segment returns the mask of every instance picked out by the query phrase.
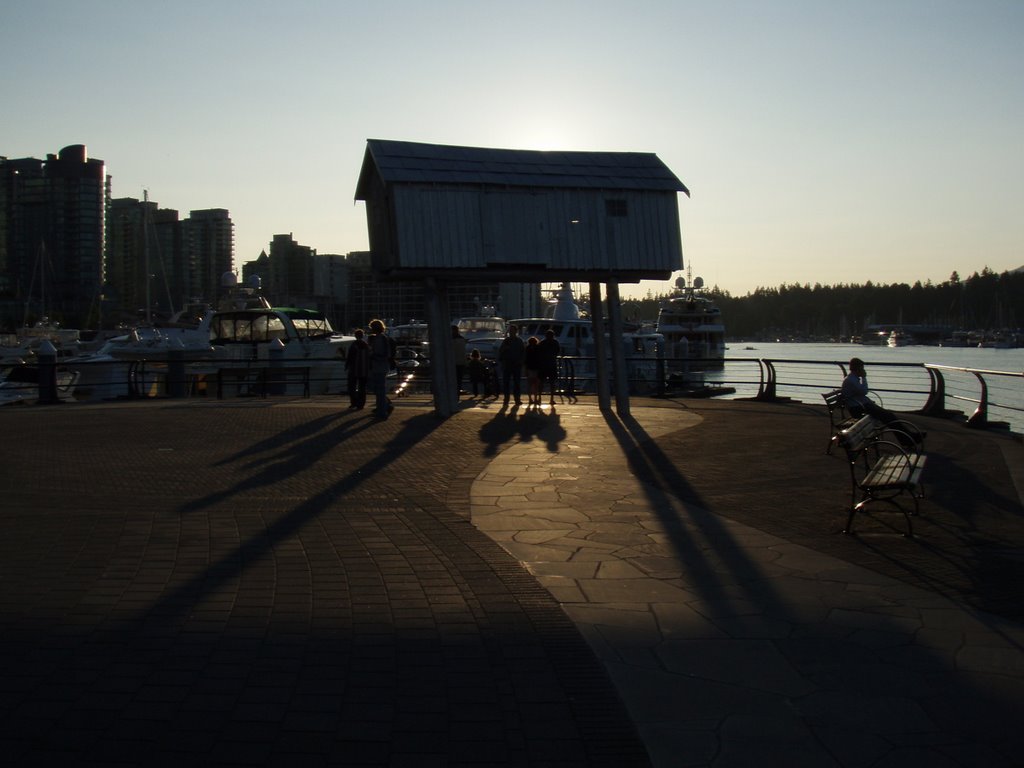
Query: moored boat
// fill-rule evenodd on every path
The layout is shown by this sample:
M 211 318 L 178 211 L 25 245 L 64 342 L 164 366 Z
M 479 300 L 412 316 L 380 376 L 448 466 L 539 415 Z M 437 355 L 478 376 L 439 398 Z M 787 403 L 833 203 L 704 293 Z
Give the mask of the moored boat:
M 485 307 L 480 315 L 463 317 L 456 320 L 454 324 L 467 342 L 467 355 L 475 349 L 479 351 L 482 357 L 486 359 L 493 359 L 496 355 L 501 342 L 507 334 L 507 322 L 496 314 L 493 307 Z
M 720 369 L 723 364 L 725 349 L 725 328 L 720 309 L 702 290 L 704 285 L 702 277 L 694 278 L 688 286 L 685 278 L 679 277 L 676 282 L 678 293 L 663 302 L 660 308 L 656 329 L 665 339 L 665 355 L 670 373 L 698 370 Z
M 571 286 L 566 282 L 555 293 L 546 316 L 513 319 L 509 323 L 519 326 L 519 336 L 525 340 L 532 336 L 542 339 L 548 329 L 553 330 L 560 347 L 562 356 L 576 358 L 570 362 L 572 370 L 563 374 L 574 378 L 574 388 L 582 392 L 593 388 L 596 374 L 596 347 L 592 321 L 581 313 Z M 658 332 L 627 331 L 619 338 L 627 370 L 626 375 L 634 390 L 657 386 L 658 361 L 664 346 L 664 337 Z M 612 350 L 606 345 L 609 357 Z
M 311 394 L 339 393 L 345 385 L 345 357 L 354 337 L 337 334 L 324 314 L 316 310 L 291 307 L 272 307 L 259 292 L 258 283 L 240 289 L 233 281 L 234 275 L 229 273 L 222 279 L 229 292 L 216 311 L 209 311 L 196 328 L 166 328 L 144 333 L 138 331 L 107 343 L 98 353 L 67 361 L 83 373 L 78 389 L 82 397 L 101 398 L 160 393 L 166 388 L 167 364 L 171 352 L 178 352 L 186 364 L 186 376 L 193 381 L 219 380 L 231 382 L 225 394 L 251 393 L 266 382 L 258 374 L 277 365 L 285 369 L 303 369 L 304 376 L 284 376 L 282 395 Z

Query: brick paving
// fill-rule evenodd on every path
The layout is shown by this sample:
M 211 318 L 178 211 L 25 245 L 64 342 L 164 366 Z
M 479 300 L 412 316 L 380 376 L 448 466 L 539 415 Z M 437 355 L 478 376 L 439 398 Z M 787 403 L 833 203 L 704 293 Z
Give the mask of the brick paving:
M 342 410 L 340 399 L 307 402 L 155 403 L 8 409 L 0 416 L 3 426 L 0 532 L 0 737 L 8 764 L 386 765 L 647 765 L 646 752 L 603 668 L 553 598 L 508 555 L 468 522 L 468 484 L 486 463 L 477 438 L 484 415 L 440 421 L 424 409 L 401 409 L 385 424 Z
M 11 765 L 638 765 L 786 765 L 800 745 L 804 765 L 908 765 L 933 722 L 965 720 L 963 681 L 937 686 L 931 665 L 903 683 L 944 693 L 928 703 L 928 728 L 917 704 L 864 733 L 807 728 L 833 711 L 856 718 L 865 681 L 894 660 L 871 657 L 900 626 L 955 613 L 942 609 L 909 619 L 922 598 L 884 585 L 890 579 L 1010 621 L 997 643 L 957 612 L 953 626 L 910 631 L 936 647 L 950 643 L 973 681 L 999 680 L 1006 694 L 1020 690 L 1015 626 L 1024 613 L 1020 479 L 1007 469 L 1007 439 L 927 418 L 929 496 L 912 540 L 893 534 L 901 516 L 888 513 L 858 519 L 856 537 L 840 535 L 849 495 L 847 470 L 839 456 L 826 456 L 827 417 L 814 406 L 724 401 L 635 402 L 636 419 L 617 420 L 584 405 L 541 415 L 474 407 L 442 422 L 422 403 L 402 402 L 387 423 L 345 410 L 341 399 L 179 401 L 7 408 L 0 415 L 0 742 Z M 826 647 L 799 622 L 790 637 L 763 641 L 796 611 L 755 581 L 796 562 L 830 606 L 828 624 L 872 621 L 882 613 L 898 624 Z M 718 604 L 699 616 L 679 600 L 680 567 Z M 695 546 L 678 509 L 704 509 L 701 526 L 728 544 Z M 933 753 L 939 764 L 969 765 L 970 736 L 960 736 Z M 970 727 L 1002 727 L 1004 713 L 986 698 Z M 649 605 L 662 629 L 650 650 L 636 644 Z M 504 511 L 479 529 L 478 503 L 499 498 Z M 775 669 L 780 653 L 807 677 L 794 690 L 790 670 Z M 577 560 L 543 570 L 568 540 Z M 868 608 L 866 595 L 880 590 L 901 606 Z M 835 561 L 878 574 L 879 582 L 838 572 Z M 749 687 L 735 675 L 771 676 L 788 681 Z M 978 743 L 973 764 L 1004 764 Z M 750 615 L 734 614 L 737 594 L 746 588 Z M 731 632 L 740 655 L 724 655 L 724 637 Z M 688 636 L 663 636 L 680 619 Z M 521 497 L 515 483 L 540 477 Z M 725 685 L 701 678 L 719 669 Z M 688 718 L 682 731 L 665 714 Z

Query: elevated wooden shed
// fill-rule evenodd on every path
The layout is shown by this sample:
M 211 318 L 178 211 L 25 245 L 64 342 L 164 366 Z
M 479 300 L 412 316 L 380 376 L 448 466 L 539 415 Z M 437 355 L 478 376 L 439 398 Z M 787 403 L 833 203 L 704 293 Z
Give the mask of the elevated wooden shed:
M 384 140 L 368 140 L 355 197 L 366 203 L 372 266 L 381 278 L 411 279 L 425 275 L 452 280 L 486 280 L 531 282 L 664 279 L 683 267 L 677 194 L 690 192 L 654 153 L 540 151 L 465 147 Z
M 366 204 L 372 270 L 379 279 L 420 280 L 426 289 L 436 410 L 447 417 L 458 404 L 451 377 L 455 362 L 450 347 L 447 283 L 464 281 L 535 282 L 588 281 L 596 351 L 598 397 L 602 408 L 609 406 L 600 284 L 606 284 L 611 337 L 622 336 L 618 286 L 622 282 L 667 278 L 683 266 L 677 194 L 690 192 L 656 155 L 649 153 L 543 151 L 465 147 L 368 139 L 355 197 Z M 618 409 L 624 416 L 629 410 L 622 345 L 611 344 L 610 350 Z

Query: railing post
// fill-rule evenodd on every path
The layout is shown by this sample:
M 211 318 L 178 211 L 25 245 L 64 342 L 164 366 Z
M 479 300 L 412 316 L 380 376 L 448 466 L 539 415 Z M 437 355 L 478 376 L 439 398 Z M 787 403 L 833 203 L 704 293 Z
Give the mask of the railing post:
M 936 415 L 941 416 L 945 414 L 945 386 L 944 377 L 941 371 L 930 367 L 926 367 L 930 378 L 930 391 L 928 399 L 920 412 L 926 415 Z
M 774 401 L 776 398 L 776 372 L 772 361 L 761 359 L 758 364 L 763 365 L 761 385 L 756 399 L 763 401 Z
M 57 376 L 56 349 L 48 339 L 44 339 L 37 352 L 38 364 L 38 404 L 55 404 L 59 402 L 57 390 Z
M 268 351 L 269 375 L 269 384 L 267 387 L 270 395 L 282 395 L 286 394 L 286 383 L 283 371 L 284 343 L 279 339 L 275 339 L 270 345 Z
M 185 352 L 183 348 L 174 348 L 167 351 L 167 363 L 168 367 L 167 378 L 167 393 L 170 398 L 182 398 L 186 396 L 185 375 L 185 367 L 184 358 Z
M 972 371 L 980 383 L 981 391 L 978 407 L 972 415 L 967 419 L 967 426 L 975 428 L 984 428 L 988 426 L 988 416 L 987 412 L 988 404 L 988 390 L 987 383 L 981 373 L 976 371 Z

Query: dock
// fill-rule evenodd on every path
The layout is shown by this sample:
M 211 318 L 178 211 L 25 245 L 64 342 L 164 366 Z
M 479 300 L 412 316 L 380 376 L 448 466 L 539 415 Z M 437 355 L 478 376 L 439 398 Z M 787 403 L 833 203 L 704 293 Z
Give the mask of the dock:
M 902 537 L 903 515 L 883 509 L 858 518 L 854 535 L 841 534 L 851 496 L 844 458 L 826 454 L 830 424 L 823 406 L 794 402 L 634 399 L 630 418 L 621 419 L 584 400 L 531 411 L 465 397 L 453 417 L 439 419 L 426 398 L 402 397 L 386 422 L 347 408 L 346 397 L 215 399 L 8 407 L 0 416 L 0 741 L 8 765 L 495 766 L 1013 766 L 1024 752 L 1019 716 L 1024 688 L 1024 448 L 1018 435 L 967 428 L 952 420 L 910 415 L 928 433 L 925 493 L 913 538 Z

